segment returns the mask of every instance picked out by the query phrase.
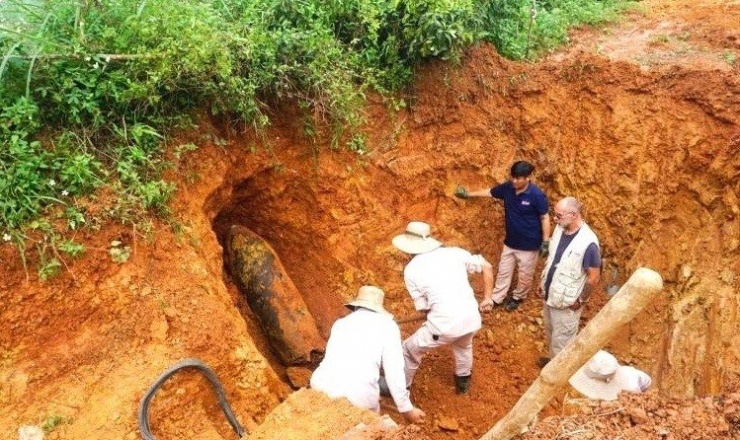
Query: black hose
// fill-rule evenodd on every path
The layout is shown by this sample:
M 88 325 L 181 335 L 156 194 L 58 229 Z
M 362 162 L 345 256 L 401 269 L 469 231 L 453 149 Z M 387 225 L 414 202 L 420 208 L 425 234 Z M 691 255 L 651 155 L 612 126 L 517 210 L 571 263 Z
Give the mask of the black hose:
M 138 414 L 138 425 L 144 440 L 156 440 L 150 429 L 148 411 L 150 402 L 154 395 L 161 385 L 176 373 L 185 368 L 194 368 L 200 371 L 211 383 L 218 396 L 219 403 L 228 421 L 240 439 L 245 437 L 245 431 L 236 418 L 227 400 L 223 388 L 214 372 L 200 360 L 195 358 L 188 358 L 182 360 L 175 364 L 163 373 L 159 377 L 146 393 L 140 403 Z

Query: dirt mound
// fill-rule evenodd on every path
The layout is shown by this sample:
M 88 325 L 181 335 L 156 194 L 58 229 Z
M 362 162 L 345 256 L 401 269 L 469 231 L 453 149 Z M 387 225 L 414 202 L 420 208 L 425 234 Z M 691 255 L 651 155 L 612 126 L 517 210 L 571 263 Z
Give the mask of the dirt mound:
M 522 436 L 522 439 L 547 439 L 577 440 L 598 439 L 662 439 L 669 440 L 690 439 L 695 440 L 740 439 L 740 394 L 731 394 L 724 397 L 708 397 L 700 399 L 672 399 L 658 396 L 654 391 L 644 395 L 622 394 L 617 402 L 598 402 L 585 399 L 567 399 L 564 406 L 565 410 L 574 414 L 567 416 L 555 416 L 544 419 L 530 432 Z
M 301 389 L 291 395 L 265 418 L 264 422 L 248 435 L 249 440 L 269 440 L 281 438 L 297 440 L 331 439 L 360 440 L 421 440 L 418 434 L 419 428 L 414 426 L 399 426 L 387 417 L 383 418 L 373 412 L 353 406 L 347 399 L 331 399 L 323 393 L 305 389 Z

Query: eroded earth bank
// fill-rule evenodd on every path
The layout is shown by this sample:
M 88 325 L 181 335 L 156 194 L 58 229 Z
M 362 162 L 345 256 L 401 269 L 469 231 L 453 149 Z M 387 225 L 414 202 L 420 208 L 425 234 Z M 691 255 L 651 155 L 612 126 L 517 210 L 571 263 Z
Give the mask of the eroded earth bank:
M 241 423 L 262 438 L 281 438 L 281 431 L 331 438 L 370 416 L 343 405 L 301 395 L 288 403 L 297 407 L 281 416 L 267 415 L 292 393 L 291 381 L 224 266 L 223 240 L 231 225 L 245 226 L 271 244 L 309 309 L 323 338 L 361 284 L 380 284 L 388 294 L 388 307 L 398 318 L 413 312 L 401 279 L 402 259 L 389 242 L 412 219 L 425 220 L 444 242 L 480 252 L 496 264 L 501 247 L 503 224 L 502 209 L 489 200 L 461 201 L 451 196 L 456 184 L 482 188 L 503 180 L 512 160 L 525 159 L 536 164 L 536 181 L 553 201 L 570 194 L 584 200 L 587 220 L 602 240 L 606 282 L 616 268 L 620 284 L 639 266 L 648 266 L 663 275 L 666 289 L 608 346 L 619 358 L 650 372 L 657 384 L 649 396 L 625 398 L 606 410 L 622 424 L 580 420 L 575 426 L 588 426 L 593 436 L 564 438 L 644 438 L 739 438 L 740 372 L 740 202 L 740 70 L 729 54 L 740 55 L 740 6 L 735 2 L 651 2 L 606 33 L 579 31 L 571 48 L 533 64 L 509 62 L 484 45 L 469 51 L 459 66 L 436 64 L 425 67 L 409 95 L 408 107 L 396 113 L 377 97 L 367 106 L 367 156 L 331 150 L 327 144 L 305 136 L 302 113 L 288 106 L 275 113 L 273 126 L 263 135 L 238 130 L 223 121 L 202 120 L 197 131 L 181 136 L 200 145 L 171 174 L 181 187 L 173 204 L 178 227 L 156 224 L 150 234 L 128 226 L 107 226 L 84 237 L 88 252 L 81 260 L 67 262 L 69 271 L 45 283 L 27 276 L 16 250 L 2 245 L 0 361 L 0 438 L 16 439 L 18 426 L 61 418 L 47 438 L 84 439 L 139 439 L 136 411 L 143 394 L 161 372 L 179 359 L 198 356 L 216 372 Z M 539 373 L 536 360 L 544 351 L 538 300 L 530 297 L 517 312 L 496 311 L 487 315 L 475 343 L 476 362 L 470 395 L 454 395 L 451 353 L 442 350 L 427 357 L 415 382 L 411 398 L 429 414 L 427 424 L 395 434 L 395 438 L 476 439 L 505 414 Z M 158 438 L 209 439 L 234 438 L 205 380 L 186 373 L 169 381 L 154 401 L 151 424 Z M 112 263 L 108 251 L 112 239 L 131 247 L 132 256 L 125 264 Z M 540 438 L 552 438 L 570 426 L 565 418 L 542 421 Z M 544 411 L 543 417 L 567 412 L 569 397 L 563 393 Z M 588 306 L 584 317 L 593 316 L 608 299 L 602 290 Z M 722 425 L 717 431 L 680 431 L 682 424 L 703 424 Z M 352 421 L 329 435 L 324 425 L 339 418 Z M 400 421 L 389 400 L 383 410 Z M 405 324 L 401 333 L 410 334 L 415 324 Z M 96 203 L 90 200 L 87 212 L 94 216 Z M 694 402 L 705 410 L 683 410 Z

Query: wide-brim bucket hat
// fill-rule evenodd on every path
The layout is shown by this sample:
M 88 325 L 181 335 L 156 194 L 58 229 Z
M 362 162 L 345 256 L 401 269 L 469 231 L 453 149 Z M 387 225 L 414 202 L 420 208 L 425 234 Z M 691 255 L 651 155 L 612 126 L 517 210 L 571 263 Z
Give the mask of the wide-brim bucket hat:
M 579 392 L 590 399 L 599 400 L 616 400 L 619 394 L 627 385 L 624 375 L 616 374 L 618 369 L 621 367 L 616 358 L 606 351 L 600 350 L 569 379 L 569 383 Z
M 352 301 L 344 305 L 352 310 L 353 310 L 357 307 L 362 307 L 382 314 L 391 315 L 383 306 L 384 298 L 385 295 L 383 290 L 375 286 L 366 285 L 359 288 L 356 298 Z
M 392 240 L 392 244 L 398 249 L 406 253 L 413 254 L 420 254 L 432 251 L 440 247 L 442 243 L 431 237 L 431 227 L 426 223 L 418 221 L 413 221 L 408 224 L 404 233 L 396 236 Z

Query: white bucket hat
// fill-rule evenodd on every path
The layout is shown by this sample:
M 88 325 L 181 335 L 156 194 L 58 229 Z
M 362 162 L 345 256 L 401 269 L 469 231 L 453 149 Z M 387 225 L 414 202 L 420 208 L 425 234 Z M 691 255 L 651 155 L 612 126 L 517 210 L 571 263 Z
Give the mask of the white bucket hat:
M 391 315 L 383 306 L 384 296 L 385 295 L 383 290 L 375 286 L 365 285 L 358 290 L 357 297 L 352 301 L 344 305 L 352 310 L 356 307 L 362 307 L 382 314 Z
M 583 366 L 569 379 L 569 383 L 578 391 L 582 394 L 591 399 L 600 400 L 616 400 L 620 392 L 626 387 L 625 376 L 616 374 L 620 366 L 616 358 L 611 354 L 605 351 L 600 350 Z
M 426 223 L 417 221 L 413 221 L 408 224 L 404 233 L 396 236 L 392 240 L 392 244 L 401 251 L 411 254 L 422 254 L 436 249 L 440 247 L 442 243 L 431 237 L 431 227 Z

